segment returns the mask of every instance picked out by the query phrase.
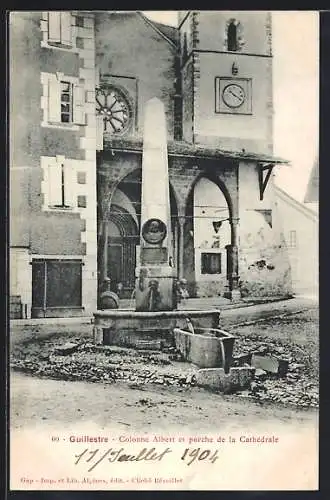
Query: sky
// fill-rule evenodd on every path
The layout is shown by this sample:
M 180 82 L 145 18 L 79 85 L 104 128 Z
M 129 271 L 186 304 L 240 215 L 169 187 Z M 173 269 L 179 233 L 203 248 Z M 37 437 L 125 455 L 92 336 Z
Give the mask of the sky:
M 291 166 L 277 166 L 275 169 L 277 185 L 299 201 L 303 201 L 311 170 L 318 153 L 319 119 L 318 115 L 319 65 L 319 30 L 318 12 L 308 11 L 272 11 L 273 27 L 273 77 L 274 119 L 274 155 L 290 160 Z M 146 15 L 153 20 L 177 26 L 177 13 L 173 11 L 145 11 Z

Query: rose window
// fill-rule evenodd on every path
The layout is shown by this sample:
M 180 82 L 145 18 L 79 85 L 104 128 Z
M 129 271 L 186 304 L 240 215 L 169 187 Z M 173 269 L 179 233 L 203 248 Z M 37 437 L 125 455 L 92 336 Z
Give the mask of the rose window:
M 102 86 L 96 90 L 96 110 L 98 114 L 103 115 L 104 119 L 104 132 L 111 134 L 122 134 L 129 128 L 132 116 L 130 104 L 123 91 L 115 87 L 108 85 L 110 86 Z

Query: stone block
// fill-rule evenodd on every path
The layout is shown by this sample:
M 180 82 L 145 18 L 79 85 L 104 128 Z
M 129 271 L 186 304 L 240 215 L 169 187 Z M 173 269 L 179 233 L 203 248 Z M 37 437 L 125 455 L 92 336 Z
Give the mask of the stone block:
M 72 343 L 66 343 L 66 344 L 59 346 L 55 347 L 54 353 L 58 355 L 67 355 L 71 354 L 77 350 L 79 346 L 78 344 Z
M 217 332 L 219 336 L 209 334 L 203 329 L 195 329 L 195 334 L 178 328 L 174 328 L 174 338 L 176 347 L 181 353 L 184 359 L 193 363 L 201 368 L 223 367 L 227 372 L 231 364 L 232 352 L 235 338 L 226 332 L 218 329 L 209 329 L 208 332 Z
M 161 350 L 162 346 L 162 341 L 157 339 L 158 340 L 151 339 L 145 340 L 139 339 L 135 339 L 133 342 L 133 347 L 134 347 L 140 350 Z
M 248 389 L 254 377 L 255 368 L 251 367 L 234 367 L 230 369 L 229 373 L 225 373 L 224 368 L 207 368 L 201 369 L 194 375 L 196 383 L 199 386 L 213 389 L 226 393 L 230 393 L 241 390 Z
M 255 374 L 255 370 L 254 367 L 249 367 L 246 366 L 242 367 L 235 367 L 231 368 L 230 373 L 232 377 L 232 383 L 235 389 L 236 386 L 237 390 L 241 390 L 248 389 L 250 386 L 251 382 L 254 378 Z
M 288 361 L 280 359 L 276 357 L 272 356 L 263 356 L 256 354 L 252 354 L 251 365 L 256 368 L 259 368 L 269 373 L 277 374 L 279 377 L 283 377 L 286 375 L 288 368 Z
M 261 380 L 263 380 L 267 378 L 267 372 L 264 370 L 260 368 L 257 368 L 255 371 L 255 378 Z
M 236 366 L 244 366 L 244 364 L 252 365 L 251 364 L 252 353 L 247 353 L 249 354 L 242 354 L 237 356 L 233 356 L 233 362 L 234 362 Z
M 142 312 L 120 309 L 114 309 L 112 310 L 100 310 L 93 313 L 94 319 L 94 342 L 108 345 L 131 346 L 135 344 L 136 339 L 145 340 L 161 340 L 161 341 L 173 346 L 174 338 L 173 330 L 177 327 L 184 327 L 186 323 L 187 312 L 178 310 L 172 311 Z M 189 310 L 189 317 L 196 327 L 209 329 L 219 322 L 219 311 L 215 310 Z

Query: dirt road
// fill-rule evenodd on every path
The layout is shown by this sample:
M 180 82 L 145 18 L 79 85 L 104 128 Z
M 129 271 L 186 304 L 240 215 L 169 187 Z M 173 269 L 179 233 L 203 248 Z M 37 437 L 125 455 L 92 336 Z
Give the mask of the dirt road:
M 285 430 L 304 428 L 317 428 L 318 412 L 314 410 L 299 411 L 294 409 L 265 404 L 262 405 L 236 397 L 210 393 L 198 388 L 177 389 L 167 388 L 161 389 L 150 386 L 144 386 L 143 390 L 130 388 L 127 384 L 117 383 L 111 386 L 100 383 L 57 381 L 37 378 L 11 372 L 11 428 L 52 426 L 61 429 L 65 427 L 72 428 L 77 424 L 92 422 L 102 429 L 110 424 L 120 430 L 131 431 L 155 428 L 169 432 L 179 426 L 196 432 L 207 429 L 210 433 L 225 428 L 234 430 L 263 427 L 270 429 L 276 427 Z

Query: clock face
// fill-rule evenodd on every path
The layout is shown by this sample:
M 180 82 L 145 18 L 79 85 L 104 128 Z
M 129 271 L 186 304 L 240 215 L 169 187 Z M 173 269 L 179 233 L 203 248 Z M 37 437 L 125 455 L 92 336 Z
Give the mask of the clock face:
M 244 102 L 246 98 L 245 92 L 244 90 L 240 85 L 231 83 L 233 84 L 228 84 L 223 90 L 222 94 L 222 98 L 225 104 L 229 107 L 233 108 L 237 108 L 241 106 Z
M 122 134 L 129 128 L 132 116 L 131 107 L 124 93 L 118 88 L 111 86 L 104 86 L 96 90 L 96 109 L 99 114 L 103 115 L 104 119 L 104 132 L 112 134 Z

